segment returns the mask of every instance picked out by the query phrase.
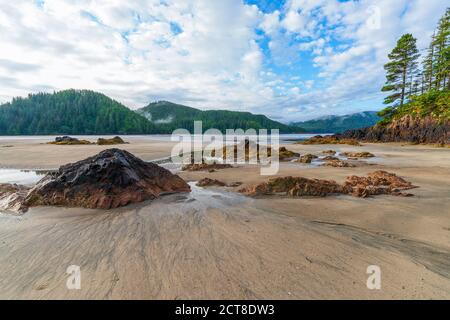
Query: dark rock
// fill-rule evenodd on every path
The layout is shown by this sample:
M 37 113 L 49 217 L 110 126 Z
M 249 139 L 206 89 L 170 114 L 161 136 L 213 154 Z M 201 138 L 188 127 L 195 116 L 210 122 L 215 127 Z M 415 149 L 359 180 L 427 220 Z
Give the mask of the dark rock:
M 211 172 L 211 170 L 218 170 L 223 169 L 232 168 L 233 166 L 229 164 L 225 164 L 211 163 L 212 164 L 204 163 L 191 163 L 193 164 L 188 164 L 182 167 L 182 171 L 207 171 Z
M 400 191 L 418 187 L 411 184 L 411 183 L 396 175 L 385 171 L 376 171 L 371 173 L 366 177 L 351 176 L 346 178 L 345 186 L 352 188 L 352 195 L 359 197 L 367 197 L 371 195 L 389 194 L 399 196 L 414 196 L 411 194 L 405 194 Z
M 27 196 L 26 201 L 27 206 L 50 205 L 108 209 L 156 198 L 164 194 L 176 192 L 190 192 L 190 187 L 183 179 L 167 170 L 153 163 L 145 162 L 124 150 L 116 149 L 107 149 L 94 156 L 74 163 L 61 166 L 58 171 L 50 173 L 40 180 Z
M 407 115 L 399 119 L 393 121 L 389 124 L 385 125 L 378 124 L 372 127 L 347 131 L 342 134 L 335 136 L 339 139 L 355 139 L 370 142 L 399 142 L 422 143 L 429 143 L 450 144 L 450 121 L 442 122 L 442 123 L 430 116 L 422 118 L 414 117 L 410 115 Z
M 312 154 L 307 154 L 300 156 L 298 160 L 298 162 L 308 164 L 312 162 L 312 160 L 318 158 L 318 157 Z
M 289 177 L 272 178 L 267 182 L 241 189 L 240 192 L 251 196 L 271 195 L 275 194 L 282 195 L 286 195 L 294 197 L 309 196 L 318 196 L 323 197 L 330 194 L 335 194 L 346 193 L 343 186 L 334 181 L 330 180 L 311 179 L 300 177 L 293 177 L 289 176 Z
M 103 138 L 98 138 L 97 143 L 99 145 L 109 145 L 124 144 L 128 144 L 128 142 L 125 142 L 121 137 L 117 136 L 114 137 L 109 139 Z
M 223 182 L 215 179 L 205 178 L 198 181 L 196 185 L 200 187 L 217 186 L 225 186 L 227 185 Z
M 79 140 L 79 139 L 68 136 L 63 136 L 59 137 L 57 137 L 56 136 L 55 141 L 47 143 L 49 144 L 64 145 L 79 145 L 90 144 L 92 143 L 86 140 Z

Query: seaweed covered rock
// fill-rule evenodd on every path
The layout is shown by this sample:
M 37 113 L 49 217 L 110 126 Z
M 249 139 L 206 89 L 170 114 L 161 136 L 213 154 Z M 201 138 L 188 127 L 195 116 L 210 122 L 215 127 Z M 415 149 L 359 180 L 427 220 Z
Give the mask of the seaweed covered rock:
M 97 143 L 99 145 L 109 145 L 124 144 L 128 144 L 128 142 L 125 142 L 121 137 L 117 136 L 114 137 L 109 139 L 105 138 L 98 138 Z
M 332 159 L 325 161 L 325 163 L 321 166 L 338 167 L 355 167 L 357 166 L 353 164 L 346 161 L 338 160 L 340 159 Z
M 317 159 L 318 157 L 312 154 L 307 154 L 300 156 L 298 160 L 298 162 L 307 164 L 311 163 L 313 159 Z
M 58 171 L 50 173 L 38 182 L 28 195 L 25 201 L 27 206 L 50 205 L 108 209 L 156 198 L 164 194 L 178 192 L 190 192 L 190 187 L 183 179 L 167 170 L 153 163 L 145 162 L 125 150 L 115 149 L 107 149 L 94 156 L 74 163 L 61 166 Z
M 345 189 L 345 187 L 332 180 L 311 179 L 300 177 L 283 177 L 273 178 L 266 182 L 245 188 L 241 189 L 240 192 L 250 196 L 271 195 L 275 194 L 280 195 L 285 195 L 294 197 L 307 196 L 318 196 L 323 197 L 332 194 L 348 193 L 350 190 L 349 188 Z
M 199 181 L 198 181 L 196 185 L 200 187 L 218 186 L 222 187 L 227 185 L 223 182 L 215 179 L 205 178 L 204 178 Z
M 348 177 L 343 185 L 331 180 L 312 179 L 301 177 L 280 177 L 270 179 L 266 182 L 248 186 L 238 191 L 250 196 L 279 195 L 295 197 L 310 196 L 315 196 L 322 197 L 334 194 L 348 194 L 357 197 L 365 198 L 374 195 L 378 195 L 387 194 L 397 196 L 414 196 L 411 194 L 402 192 L 402 191 L 418 187 L 394 174 L 384 171 L 375 171 L 366 177 L 352 176 Z
M 357 146 L 360 146 L 360 144 L 356 139 L 343 137 L 336 135 L 324 136 L 319 135 L 312 137 L 306 141 L 300 142 L 300 144 L 309 145 L 333 144 L 345 144 Z
M 344 185 L 352 188 L 352 195 L 359 197 L 367 197 L 371 195 L 389 194 L 401 196 L 413 196 L 409 194 L 402 193 L 401 191 L 416 188 L 413 184 L 396 175 L 395 174 L 380 170 L 369 174 L 365 177 L 353 176 L 347 177 L 346 181 Z
M 62 136 L 54 138 L 56 139 L 54 140 L 56 141 L 48 142 L 48 144 L 63 145 L 81 145 L 92 144 L 92 143 L 86 140 L 84 140 L 68 136 Z
M 348 158 L 368 158 L 375 157 L 375 155 L 369 152 L 346 152 L 342 153 L 342 155 Z
M 208 171 L 213 172 L 216 170 L 231 168 L 233 167 L 233 166 L 229 164 L 210 163 L 193 163 L 185 165 L 182 167 L 182 171 Z

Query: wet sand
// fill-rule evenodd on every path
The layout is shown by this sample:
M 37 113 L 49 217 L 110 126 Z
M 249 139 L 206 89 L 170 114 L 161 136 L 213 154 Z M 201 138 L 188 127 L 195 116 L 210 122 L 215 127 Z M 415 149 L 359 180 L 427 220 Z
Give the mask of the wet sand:
M 345 196 L 294 199 L 274 197 L 253 199 L 232 192 L 239 188 L 193 188 L 193 193 L 166 196 L 157 200 L 110 211 L 47 207 L 34 208 L 22 216 L 0 215 L 0 298 L 50 299 L 67 298 L 96 299 L 209 299 L 213 298 L 236 299 L 407 299 L 450 299 L 450 149 L 394 144 L 369 144 L 362 147 L 288 145 L 289 149 L 302 153 L 333 149 L 339 151 L 368 151 L 377 155 L 372 164 L 354 168 L 315 167 L 296 163 L 283 163 L 278 174 L 341 180 L 350 174 L 362 175 L 380 169 L 396 173 L 421 188 L 411 190 L 415 198 L 384 196 L 362 199 Z M 0 167 L 29 168 L 49 168 L 53 165 L 78 160 L 99 151 L 100 146 L 46 146 L 36 142 L 1 141 L 0 146 Z M 244 185 L 269 179 L 260 175 L 258 166 L 241 165 L 236 168 L 212 172 L 181 172 L 180 176 L 193 182 L 206 176 L 228 182 L 242 181 Z M 146 160 L 160 158 L 170 153 L 171 143 L 154 141 L 149 144 L 138 139 L 123 147 Z M 79 265 L 81 269 L 81 290 L 67 290 L 65 269 L 70 265 Z M 381 290 L 368 290 L 366 268 L 370 265 L 379 265 L 382 273 Z M 14 147 L 1 147 L 12 143 Z

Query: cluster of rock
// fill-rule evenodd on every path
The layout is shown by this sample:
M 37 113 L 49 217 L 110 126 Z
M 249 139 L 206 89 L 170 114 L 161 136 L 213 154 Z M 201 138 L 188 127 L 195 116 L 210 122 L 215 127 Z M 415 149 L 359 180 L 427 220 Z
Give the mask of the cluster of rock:
M 386 125 L 378 124 L 374 126 L 366 128 L 354 130 L 350 130 L 335 136 L 336 139 L 353 139 L 370 142 L 400 142 L 423 143 L 427 143 L 450 144 L 450 121 L 441 122 L 430 116 L 422 118 L 406 115 L 401 118 L 394 120 L 390 123 Z
M 105 138 L 98 138 L 97 143 L 99 145 L 111 145 L 124 144 L 128 144 L 128 142 L 125 142 L 121 137 L 117 136 L 114 137 L 109 139 Z
M 235 182 L 228 184 L 216 179 L 204 178 L 199 181 L 198 181 L 196 185 L 200 187 L 208 187 L 212 186 L 225 187 L 223 186 L 230 187 L 237 187 L 243 184 L 240 182 Z
M 207 163 L 203 162 L 204 163 L 192 163 L 185 165 L 182 167 L 182 171 L 208 171 L 212 172 L 216 170 L 231 168 L 233 168 L 234 167 L 230 164 L 211 163 Z
M 298 160 L 297 160 L 298 162 L 307 164 L 311 163 L 313 159 L 317 159 L 318 157 L 318 156 L 311 154 L 307 154 L 300 156 Z
M 117 136 L 114 137 L 109 139 L 105 138 L 98 138 L 97 142 L 93 143 L 87 140 L 81 139 L 76 138 L 68 136 L 61 136 L 55 138 L 55 141 L 49 142 L 47 143 L 49 144 L 62 145 L 90 145 L 88 144 L 107 145 L 126 144 L 129 142 L 125 142 L 121 137 Z
M 400 191 L 418 188 L 411 183 L 396 175 L 385 171 L 376 171 L 371 173 L 366 177 L 353 176 L 347 177 L 344 186 L 350 190 L 352 195 L 358 197 L 367 197 L 372 195 L 389 194 L 399 196 L 414 196 L 408 193 L 403 193 Z
M 250 196 L 273 195 L 286 195 L 294 197 L 307 196 L 318 196 L 323 197 L 330 194 L 335 194 L 344 193 L 344 187 L 334 181 L 330 180 L 311 179 L 300 177 L 294 177 L 290 176 L 288 177 L 280 177 L 271 179 L 267 182 L 244 188 L 239 191 L 240 192 Z
M 275 195 L 282 195 L 294 197 L 311 196 L 315 196 L 322 197 L 333 194 L 348 194 L 357 197 L 367 197 L 372 195 L 389 194 L 399 196 L 413 196 L 409 194 L 402 193 L 401 191 L 411 189 L 417 187 L 392 173 L 384 171 L 377 171 L 370 174 L 366 177 L 351 176 L 347 178 L 344 184 L 340 184 L 335 181 L 331 180 L 312 179 L 300 177 L 281 177 L 269 179 L 269 181 L 244 188 L 239 191 L 250 196 Z
M 345 138 L 337 135 L 333 135 L 327 136 L 317 135 L 305 141 L 299 142 L 299 144 L 309 145 L 324 144 L 344 144 L 356 146 L 360 146 L 361 144 L 354 138 Z
M 370 158 L 375 157 L 375 155 L 369 152 L 343 152 L 342 155 L 348 158 Z
M 60 137 L 56 137 L 55 140 L 56 141 L 48 142 L 48 144 L 63 145 L 80 145 L 93 144 L 89 141 L 80 139 L 68 136 L 62 136 Z

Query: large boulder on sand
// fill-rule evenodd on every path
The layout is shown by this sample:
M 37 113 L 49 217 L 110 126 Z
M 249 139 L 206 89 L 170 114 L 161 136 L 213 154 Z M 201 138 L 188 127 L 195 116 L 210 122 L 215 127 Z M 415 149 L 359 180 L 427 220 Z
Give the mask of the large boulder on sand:
M 190 187 L 183 179 L 167 170 L 153 163 L 145 162 L 125 150 L 115 149 L 107 149 L 94 156 L 74 163 L 61 166 L 58 171 L 47 174 L 30 192 L 25 201 L 27 206 L 50 205 L 108 209 L 156 198 L 164 194 L 176 192 L 190 192 Z

